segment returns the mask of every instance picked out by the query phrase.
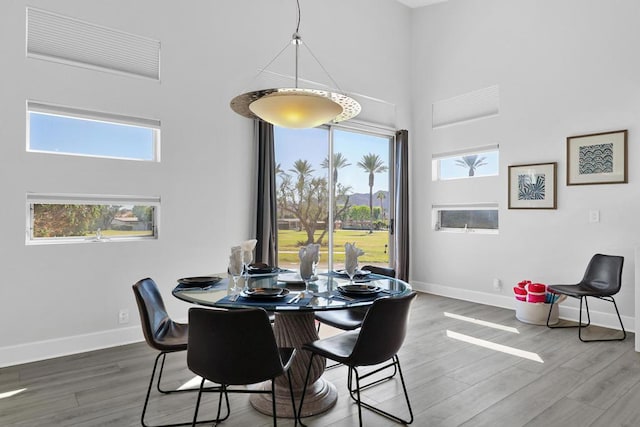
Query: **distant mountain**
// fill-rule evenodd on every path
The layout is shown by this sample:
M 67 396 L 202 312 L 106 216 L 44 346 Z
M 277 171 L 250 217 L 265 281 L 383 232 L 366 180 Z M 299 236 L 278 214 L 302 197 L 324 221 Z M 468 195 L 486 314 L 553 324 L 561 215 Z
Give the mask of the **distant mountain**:
M 360 205 L 369 206 L 369 193 L 355 193 L 349 196 L 349 204 L 352 206 L 356 206 Z M 389 213 L 389 203 L 390 203 L 388 191 L 384 191 L 385 197 L 382 201 L 382 205 L 385 212 Z M 373 207 L 380 207 L 380 200 L 376 196 L 378 192 L 374 192 L 373 197 Z

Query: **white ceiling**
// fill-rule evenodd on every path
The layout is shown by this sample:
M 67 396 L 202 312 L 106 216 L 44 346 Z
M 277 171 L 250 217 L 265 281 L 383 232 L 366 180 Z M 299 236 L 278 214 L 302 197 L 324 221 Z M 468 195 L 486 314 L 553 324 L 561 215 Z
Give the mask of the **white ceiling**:
M 412 8 L 416 8 L 430 5 L 443 2 L 448 0 L 396 0 L 399 2 L 408 6 Z

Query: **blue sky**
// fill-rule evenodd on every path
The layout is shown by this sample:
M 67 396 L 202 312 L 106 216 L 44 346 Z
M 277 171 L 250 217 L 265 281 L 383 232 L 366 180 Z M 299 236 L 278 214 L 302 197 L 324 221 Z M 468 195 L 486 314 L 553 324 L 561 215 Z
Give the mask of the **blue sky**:
M 334 153 L 342 153 L 351 165 L 339 170 L 339 183 L 351 185 L 353 193 L 369 193 L 368 174 L 357 164 L 365 154 L 372 153 L 378 154 L 386 166 L 389 166 L 389 138 L 381 137 L 341 130 L 334 130 Z M 276 148 L 276 163 L 280 163 L 282 169 L 288 172 L 296 160 L 301 159 L 309 161 L 313 165 L 316 175 L 326 175 L 327 171 L 320 166 L 323 160 L 328 157 L 328 129 L 323 128 L 303 129 L 288 129 L 275 127 Z M 387 172 L 376 174 L 373 191 L 389 191 L 389 176 Z
M 40 151 L 78 154 L 87 155 L 138 159 L 145 160 L 154 160 L 154 130 L 147 128 L 65 117 L 61 116 L 31 112 L 29 117 L 30 149 Z

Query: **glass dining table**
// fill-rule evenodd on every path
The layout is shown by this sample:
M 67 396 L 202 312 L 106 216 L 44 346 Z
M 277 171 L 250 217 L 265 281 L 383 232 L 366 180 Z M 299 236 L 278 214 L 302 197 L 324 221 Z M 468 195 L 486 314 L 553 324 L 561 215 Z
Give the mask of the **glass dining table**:
M 231 279 L 225 277 L 213 284 L 202 287 L 189 283 L 180 283 L 171 291 L 175 297 L 183 301 L 204 306 L 227 309 L 258 307 L 274 313 L 274 333 L 279 347 L 296 347 L 297 353 L 290 369 L 295 398 L 297 402 L 302 392 L 310 355 L 301 350 L 302 345 L 319 338 L 314 316 L 315 311 L 336 310 L 370 306 L 377 298 L 392 298 L 405 295 L 413 291 L 408 283 L 401 280 L 373 274 L 365 274 L 350 282 L 348 276 L 335 272 L 320 274 L 305 289 L 305 284 L 296 272 L 284 271 L 277 273 L 249 275 L 249 285 L 241 293 L 232 295 L 229 290 L 233 283 Z M 326 359 L 315 357 L 311 372 L 301 416 L 305 417 L 324 412 L 335 405 L 337 398 L 336 387 L 322 376 L 325 368 Z M 280 377 L 276 380 L 276 401 L 278 417 L 294 418 L 286 377 Z M 271 397 L 266 394 L 253 394 L 250 399 L 252 406 L 261 413 L 272 415 Z M 271 388 L 270 383 L 263 383 L 256 387 Z

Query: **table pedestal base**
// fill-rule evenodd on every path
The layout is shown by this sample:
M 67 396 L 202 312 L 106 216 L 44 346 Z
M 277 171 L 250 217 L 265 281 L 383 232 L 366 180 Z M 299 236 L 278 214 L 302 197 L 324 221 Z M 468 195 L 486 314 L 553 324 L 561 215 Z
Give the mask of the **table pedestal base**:
M 312 342 L 318 338 L 314 315 L 311 311 L 275 312 L 274 333 L 277 344 L 281 347 L 296 347 L 296 353 L 289 370 L 291 377 L 295 403 L 299 406 L 310 357 L 310 353 L 301 349 L 304 343 Z M 326 360 L 321 357 L 314 357 L 302 412 L 303 417 L 317 414 L 325 411 L 334 406 L 337 400 L 337 392 L 335 386 L 321 377 L 325 368 Z M 276 408 L 278 416 L 293 418 L 294 414 L 292 407 L 287 376 L 283 375 L 275 379 L 276 387 Z M 267 394 L 254 394 L 250 399 L 252 406 L 260 412 L 265 414 L 272 415 L 272 409 L 271 396 Z M 270 390 L 271 381 L 258 385 L 261 389 Z
M 334 406 L 337 400 L 337 392 L 335 386 L 331 383 L 321 378 L 308 388 L 305 394 L 304 403 L 301 416 L 306 417 L 324 412 L 328 410 Z M 278 417 L 289 418 L 294 418 L 290 393 L 288 387 L 281 387 L 276 384 L 276 409 Z M 253 407 L 260 412 L 267 415 L 272 415 L 272 405 L 271 396 L 267 394 L 253 394 L 250 398 L 250 402 Z M 271 386 L 271 382 L 266 382 L 259 385 L 259 389 L 270 390 Z M 301 397 L 294 392 L 294 396 L 296 404 L 296 411 Z

